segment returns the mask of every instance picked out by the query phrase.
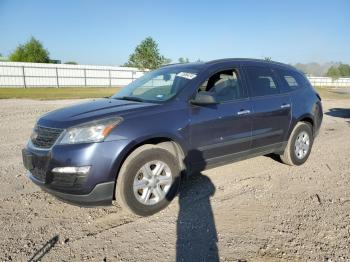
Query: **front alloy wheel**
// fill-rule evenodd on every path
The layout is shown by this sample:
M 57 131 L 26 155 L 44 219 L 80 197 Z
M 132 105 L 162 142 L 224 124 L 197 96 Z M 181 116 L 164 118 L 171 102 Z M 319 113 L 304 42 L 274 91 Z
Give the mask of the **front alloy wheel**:
M 140 170 L 137 173 L 134 180 L 133 187 L 134 194 L 137 200 L 141 203 L 147 205 L 153 205 L 158 203 L 164 199 L 170 188 L 172 184 L 172 174 L 170 169 L 168 165 L 162 161 L 151 161 L 142 166 Z
M 116 186 L 116 200 L 124 208 L 138 215 L 145 216 L 151 215 L 165 208 L 175 196 L 178 190 L 180 183 L 180 167 L 179 160 L 171 153 L 167 150 L 157 145 L 143 145 L 131 153 L 124 162 L 118 175 Z

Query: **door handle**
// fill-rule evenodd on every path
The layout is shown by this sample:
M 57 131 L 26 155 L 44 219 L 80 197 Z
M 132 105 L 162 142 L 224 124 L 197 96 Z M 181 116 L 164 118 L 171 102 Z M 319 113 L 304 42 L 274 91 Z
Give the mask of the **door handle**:
M 283 109 L 286 108 L 290 108 L 290 104 L 285 104 L 281 105 L 282 110 Z
M 243 115 L 250 114 L 250 110 L 242 110 L 238 112 L 237 111 L 237 115 Z

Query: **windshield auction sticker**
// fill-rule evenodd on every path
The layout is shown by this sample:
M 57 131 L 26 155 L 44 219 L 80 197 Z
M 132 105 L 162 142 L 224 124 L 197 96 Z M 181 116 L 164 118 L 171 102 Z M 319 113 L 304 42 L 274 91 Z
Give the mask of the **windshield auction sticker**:
M 197 75 L 192 73 L 185 72 L 181 72 L 176 75 L 176 76 L 185 78 L 190 80 L 194 79 Z

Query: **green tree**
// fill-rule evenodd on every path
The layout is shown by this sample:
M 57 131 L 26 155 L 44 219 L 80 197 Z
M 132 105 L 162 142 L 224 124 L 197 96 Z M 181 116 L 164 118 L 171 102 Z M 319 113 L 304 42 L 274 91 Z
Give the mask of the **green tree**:
M 31 37 L 30 40 L 23 45 L 22 44 L 17 47 L 10 55 L 9 58 L 10 61 L 23 62 L 47 63 L 50 61 L 49 54 L 49 52 L 43 47 L 42 43 L 33 37 Z
M 331 66 L 328 70 L 326 75 L 329 77 L 331 77 L 334 79 L 336 79 L 342 77 L 350 77 L 350 65 L 346 64 L 339 63 L 341 64 Z
M 188 58 L 179 57 L 181 58 L 178 59 L 179 63 L 189 63 L 190 62 Z
M 63 64 L 77 65 L 78 63 L 74 61 L 68 61 Z
M 350 65 L 346 64 L 340 64 L 338 67 L 339 73 L 340 71 L 340 76 L 343 77 L 349 77 L 350 75 Z
M 134 67 L 142 69 L 155 69 L 163 65 L 171 62 L 171 60 L 166 58 L 162 55 L 160 54 L 159 50 L 158 45 L 153 38 L 149 37 L 148 37 L 142 41 L 135 49 L 134 53 L 130 54 L 128 62 L 124 66 Z
M 326 76 L 330 77 L 334 79 L 336 79 L 340 77 L 340 72 L 338 68 L 338 66 L 331 66 L 328 70 L 326 74 Z

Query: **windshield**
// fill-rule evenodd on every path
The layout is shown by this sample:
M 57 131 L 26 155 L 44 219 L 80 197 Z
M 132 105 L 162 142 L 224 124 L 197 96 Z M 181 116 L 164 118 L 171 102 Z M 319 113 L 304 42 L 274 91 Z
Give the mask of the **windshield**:
M 198 72 L 194 69 L 190 69 L 187 67 L 166 67 L 148 73 L 121 89 L 119 92 L 112 96 L 112 98 L 117 99 L 130 100 L 137 101 L 160 102 L 168 100 L 173 97 L 177 95 L 184 87 L 188 83 L 196 77 Z

